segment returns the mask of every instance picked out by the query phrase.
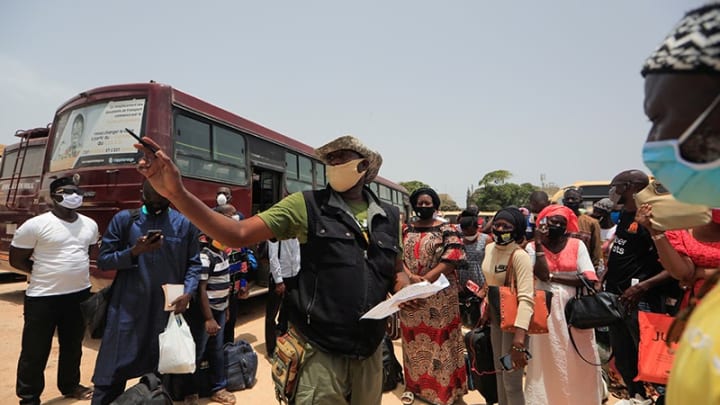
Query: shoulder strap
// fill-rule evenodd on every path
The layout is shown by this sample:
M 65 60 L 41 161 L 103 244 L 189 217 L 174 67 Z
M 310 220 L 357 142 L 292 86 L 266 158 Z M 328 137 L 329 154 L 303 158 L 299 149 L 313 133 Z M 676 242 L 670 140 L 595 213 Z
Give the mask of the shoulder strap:
M 514 292 L 516 288 L 516 278 L 514 273 L 514 269 L 513 262 L 514 254 L 521 248 L 516 248 L 511 254 L 509 258 L 508 263 L 506 267 L 506 275 L 504 285 L 510 287 Z
M 574 349 L 580 358 L 585 362 L 590 365 L 595 366 L 602 366 L 608 364 L 602 362 L 598 363 L 594 363 L 587 360 L 580 352 L 573 337 L 572 328 L 569 324 L 568 326 L 568 334 L 569 336 Z
M 139 208 L 135 208 L 133 209 L 129 209 L 130 216 L 133 222 L 137 221 L 139 219 L 140 215 L 140 210 Z

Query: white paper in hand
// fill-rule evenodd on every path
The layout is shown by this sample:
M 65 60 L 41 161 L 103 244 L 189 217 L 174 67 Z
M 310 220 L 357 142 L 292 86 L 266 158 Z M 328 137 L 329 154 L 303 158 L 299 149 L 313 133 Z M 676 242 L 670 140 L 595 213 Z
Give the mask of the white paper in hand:
M 375 306 L 361 317 L 361 319 L 382 319 L 398 311 L 401 303 L 416 299 L 426 298 L 440 291 L 449 286 L 449 282 L 443 273 L 433 284 L 426 281 L 409 285 L 399 291 L 391 297 Z
M 170 304 L 176 299 L 181 296 L 184 292 L 184 284 L 163 284 L 162 286 L 165 297 L 165 311 L 174 311 L 174 306 Z

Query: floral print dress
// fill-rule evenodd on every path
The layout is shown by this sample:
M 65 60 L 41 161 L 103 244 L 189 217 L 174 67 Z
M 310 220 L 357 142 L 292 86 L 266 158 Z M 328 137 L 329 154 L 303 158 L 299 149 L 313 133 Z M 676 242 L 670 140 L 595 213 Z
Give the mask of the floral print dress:
M 464 346 L 460 321 L 458 297 L 458 281 L 454 270 L 445 274 L 450 283 L 449 287 L 424 300 L 422 306 L 416 309 L 404 309 L 400 311 L 404 368 L 406 390 L 432 403 L 443 404 L 451 404 L 467 393 L 467 376 L 464 357 Z M 465 253 L 460 234 L 451 223 L 422 228 L 411 226 L 404 232 L 403 243 L 403 260 L 406 267 L 414 274 L 424 276 L 440 262 L 447 262 L 457 267 L 465 261 Z

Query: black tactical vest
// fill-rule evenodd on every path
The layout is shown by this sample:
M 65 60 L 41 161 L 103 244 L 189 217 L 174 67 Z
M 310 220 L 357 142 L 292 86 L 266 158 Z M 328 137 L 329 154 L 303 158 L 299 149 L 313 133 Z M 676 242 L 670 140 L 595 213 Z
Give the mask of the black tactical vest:
M 381 202 L 366 188 L 365 194 L 369 201 L 368 214 L 368 240 L 364 235 L 359 224 L 334 192 L 327 188 L 319 191 L 307 191 L 303 193 L 306 202 L 308 221 L 307 242 L 301 245 L 301 269 L 297 278 L 297 287 L 291 290 L 286 301 L 289 319 L 309 341 L 322 351 L 358 358 L 365 358 L 375 353 L 384 335 L 386 320 L 359 320 L 362 315 L 387 297 L 394 283 L 396 270 L 395 263 L 400 250 L 399 239 L 399 215 L 396 207 Z

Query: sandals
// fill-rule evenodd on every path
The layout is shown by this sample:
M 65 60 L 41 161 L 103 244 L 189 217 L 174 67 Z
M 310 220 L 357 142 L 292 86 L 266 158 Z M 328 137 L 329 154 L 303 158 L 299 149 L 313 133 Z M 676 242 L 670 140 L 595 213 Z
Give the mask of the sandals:
M 401 395 L 400 400 L 402 404 L 407 405 L 413 404 L 415 398 L 413 393 L 408 391 L 406 391 Z
M 79 384 L 69 393 L 63 395 L 66 398 L 70 398 L 78 400 L 88 400 L 92 399 L 93 389 Z
M 236 401 L 234 394 L 223 388 L 213 393 L 210 399 L 212 401 L 220 403 L 224 405 L 234 405 Z

